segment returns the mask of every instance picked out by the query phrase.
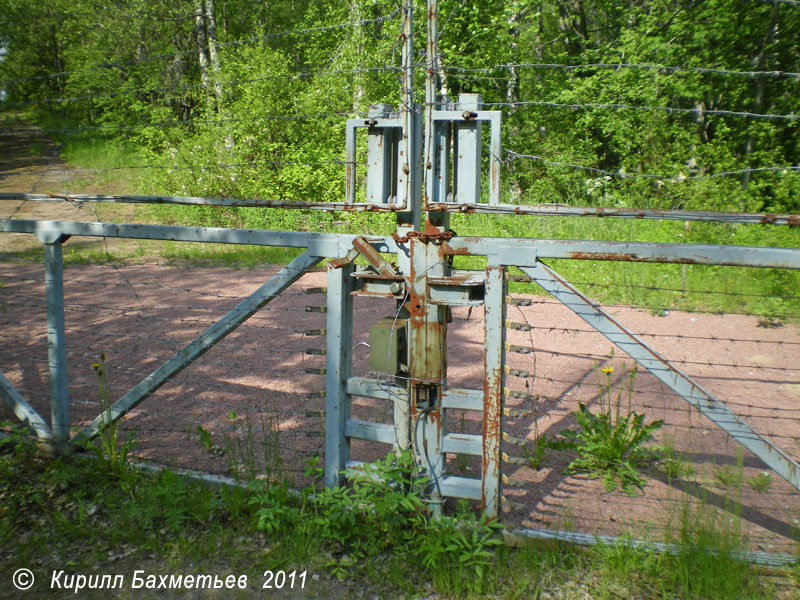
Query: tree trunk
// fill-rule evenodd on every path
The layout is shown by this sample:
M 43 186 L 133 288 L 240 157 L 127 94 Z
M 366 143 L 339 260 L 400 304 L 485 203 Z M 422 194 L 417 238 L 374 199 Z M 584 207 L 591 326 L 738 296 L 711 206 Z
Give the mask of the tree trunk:
M 559 24 L 560 28 L 564 34 L 564 42 L 565 48 L 571 57 L 581 55 L 585 51 L 588 38 L 588 29 L 585 8 L 582 0 L 559 0 Z
M 216 102 L 217 110 L 221 110 L 223 103 L 223 93 L 220 78 L 221 67 L 217 49 L 217 32 L 214 0 L 205 0 L 205 20 L 207 29 L 208 45 L 208 51 L 211 68 L 211 74 Z
M 364 87 L 363 74 L 356 72 L 353 77 L 353 99 L 352 112 L 359 115 L 361 112 L 364 93 Z M 351 0 L 350 9 L 350 22 L 357 23 L 363 20 L 362 10 L 358 0 Z M 362 56 L 364 52 L 363 33 L 361 25 L 357 25 L 353 33 L 355 40 L 357 56 Z
M 774 39 L 777 33 L 778 25 L 778 3 L 773 5 L 771 18 L 758 52 L 752 63 L 755 71 L 764 71 L 766 64 L 766 56 L 767 48 Z M 763 111 L 766 83 L 766 77 L 757 77 L 755 84 L 755 95 L 752 107 L 752 113 L 759 113 Z M 749 158 L 754 150 L 755 144 L 755 135 L 751 132 L 749 135 L 744 148 L 744 154 L 749 168 L 753 166 Z M 741 186 L 742 190 L 746 192 L 750 178 L 750 172 L 746 172 L 742 175 Z M 744 200 L 741 200 L 739 209 L 743 211 L 746 207 L 743 204 Z
M 519 101 L 520 83 L 520 78 L 518 70 L 513 64 L 518 62 L 518 51 L 520 30 L 521 10 L 518 2 L 512 2 L 512 9 L 507 18 L 507 29 L 510 39 L 510 54 L 512 66 L 509 69 L 509 73 L 506 88 L 506 102 L 513 105 Z
M 209 72 L 209 60 L 208 55 L 204 4 L 203 0 L 197 0 L 197 4 L 195 12 L 195 32 L 198 54 L 198 59 L 201 75 L 201 82 L 206 92 L 208 108 L 212 108 L 212 103 Z

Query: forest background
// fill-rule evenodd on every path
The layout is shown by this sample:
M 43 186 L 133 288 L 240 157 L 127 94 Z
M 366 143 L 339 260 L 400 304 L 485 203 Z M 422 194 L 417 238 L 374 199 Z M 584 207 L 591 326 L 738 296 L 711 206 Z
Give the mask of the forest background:
M 485 108 L 503 111 L 503 203 L 789 213 L 800 213 L 800 142 L 796 109 L 800 82 L 800 5 L 791 0 L 657 0 L 618 2 L 586 0 L 439 1 L 440 52 L 437 67 L 444 90 L 452 99 L 463 93 L 482 93 Z M 257 0 L 137 0 L 118 2 L 91 0 L 0 0 L 0 85 L 3 110 L 36 122 L 65 149 L 89 146 L 99 150 L 105 162 L 87 167 L 125 181 L 125 193 L 302 201 L 343 201 L 345 119 L 366 113 L 371 103 L 399 104 L 402 72 L 400 63 L 402 16 L 399 1 Z M 798 247 L 797 227 L 618 220 L 457 215 L 452 226 L 460 234 L 710 243 Z M 211 207 L 157 207 L 148 213 L 162 222 L 275 229 L 303 229 L 387 233 L 395 227 L 393 216 Z M 710 267 L 690 269 L 689 279 L 716 280 L 722 290 L 734 285 L 774 298 L 746 302 L 745 310 L 784 313 L 800 283 L 792 272 L 754 270 L 746 276 Z M 600 279 L 648 283 L 665 277 L 686 289 L 687 268 L 627 266 L 592 272 Z M 425 5 L 415 3 L 417 101 L 423 102 Z

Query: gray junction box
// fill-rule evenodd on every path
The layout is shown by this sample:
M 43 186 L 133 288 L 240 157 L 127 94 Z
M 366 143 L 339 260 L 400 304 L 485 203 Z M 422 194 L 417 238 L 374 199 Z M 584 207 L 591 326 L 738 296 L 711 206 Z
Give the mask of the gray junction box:
M 370 371 L 397 376 L 407 371 L 408 356 L 407 341 L 407 319 L 382 318 L 370 328 Z

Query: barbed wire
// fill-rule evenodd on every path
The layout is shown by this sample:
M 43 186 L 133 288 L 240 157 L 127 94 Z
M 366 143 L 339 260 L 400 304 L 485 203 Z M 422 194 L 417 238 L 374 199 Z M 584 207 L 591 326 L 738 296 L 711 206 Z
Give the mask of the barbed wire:
M 712 67 L 682 66 L 671 66 L 658 64 L 638 63 L 591 63 L 577 64 L 555 63 L 516 63 L 500 64 L 482 68 L 469 68 L 453 66 L 445 67 L 445 71 L 455 73 L 491 73 L 499 70 L 530 69 L 574 71 L 598 69 L 596 70 L 639 70 L 656 71 L 662 73 L 689 73 L 710 74 L 757 79 L 762 78 L 777 78 L 800 79 L 800 73 L 777 70 L 761 71 L 757 70 L 743 71 Z
M 589 172 L 599 175 L 623 179 L 649 179 L 661 182 L 680 183 L 686 181 L 708 180 L 722 177 L 739 176 L 749 173 L 761 173 L 772 172 L 782 174 L 800 171 L 800 165 L 789 165 L 747 168 L 727 171 L 721 171 L 709 174 L 696 175 L 685 175 L 681 173 L 674 175 L 643 173 L 630 173 L 618 171 L 610 171 L 600 168 L 549 160 L 537 155 L 521 153 L 505 148 L 503 150 L 508 156 L 505 160 L 506 164 L 522 159 L 540 163 L 551 166 Z
M 633 105 L 621 103 L 566 103 L 546 101 L 517 101 L 515 102 L 496 102 L 484 103 L 485 107 L 496 107 L 519 108 L 528 107 L 563 108 L 575 110 L 593 109 L 610 110 L 630 110 L 656 112 L 664 112 L 670 114 L 692 114 L 698 117 L 706 115 L 741 117 L 750 119 L 777 120 L 785 120 L 794 121 L 800 118 L 800 114 L 769 114 L 719 109 L 689 108 L 662 106 Z
M 227 294 L 194 288 L 173 286 L 157 281 L 136 281 L 134 285 L 145 287 L 153 287 L 166 290 L 170 292 L 178 292 L 191 294 L 209 298 L 239 300 L 247 297 L 247 293 L 237 294 Z M 80 278 L 80 274 L 73 274 L 67 273 L 63 280 L 64 285 L 79 284 L 102 287 L 130 287 L 128 282 L 120 283 L 105 281 L 96 281 Z M 25 282 L 45 283 L 45 276 L 23 275 L 11 275 L 3 275 L 6 280 Z M 279 295 L 283 297 L 296 296 L 308 297 L 308 293 L 296 283 Z M 166 306 L 148 306 L 143 308 L 150 310 L 157 309 L 168 309 L 178 306 L 172 305 Z M 209 307 L 201 306 L 189 306 L 188 309 L 195 310 L 214 310 Z M 274 268 L 265 273 L 269 276 L 277 274 L 281 268 Z M 253 282 L 253 285 L 258 285 L 262 282 Z
M 746 0 L 746 1 L 766 4 L 775 5 L 781 5 L 795 7 L 800 7 L 800 2 L 796 0 Z
M 726 309 L 706 309 L 686 307 L 682 307 L 674 310 L 685 313 L 717 316 L 724 315 L 732 315 L 754 317 L 762 316 L 758 313 L 752 312 L 742 312 Z M 585 306 L 584 304 L 576 303 L 562 302 L 558 300 L 550 300 L 548 296 L 543 295 L 531 298 L 532 304 L 547 304 L 559 306 Z M 607 309 L 624 309 L 637 308 L 635 305 L 629 304 L 593 302 L 593 305 Z M 782 318 L 800 319 L 800 313 L 794 313 L 782 311 L 778 311 L 778 315 Z
M 761 298 L 769 298 L 783 300 L 800 300 L 800 296 L 776 294 L 760 294 L 747 292 L 725 291 L 704 289 L 680 288 L 673 288 L 651 285 L 645 285 L 625 283 L 607 283 L 584 281 L 571 281 L 570 283 L 574 285 L 583 285 L 591 287 L 619 287 L 629 289 L 641 289 L 651 291 L 664 291 L 673 293 L 690 294 L 717 295 L 732 297 Z
M 763 370 L 794 373 L 792 372 L 800 372 L 800 368 L 771 366 L 763 364 L 731 363 L 718 362 L 711 359 L 701 360 L 692 360 L 684 358 L 667 358 L 672 365 L 680 366 L 693 365 L 707 367 L 726 367 L 734 369 Z M 602 354 L 583 352 L 576 353 L 567 351 L 549 350 L 538 347 L 535 352 L 547 354 L 552 354 L 558 357 L 564 357 L 581 358 L 595 362 L 600 361 L 604 361 L 608 359 L 608 354 Z M 517 346 L 525 349 L 529 352 L 533 351 L 531 347 Z M 627 357 L 628 360 L 635 360 Z
M 205 91 L 206 86 L 202 83 L 187 85 L 171 85 L 155 87 L 138 87 L 127 90 L 112 92 L 97 92 L 78 96 L 34 99 L 25 101 L 4 103 L 7 108 L 19 108 L 39 104 L 67 104 L 84 100 L 92 100 L 102 98 L 115 98 L 136 95 L 150 95 L 173 91 Z M 400 72 L 402 68 L 389 65 L 371 67 L 356 67 L 348 69 L 332 69 L 313 71 L 280 73 L 253 78 L 229 80 L 221 79 L 215 83 L 221 87 L 233 86 L 264 82 L 279 79 L 299 80 L 331 75 L 350 75 L 374 72 Z M 183 99 L 183 96 L 164 96 L 161 100 L 178 99 Z
M 679 341 L 688 340 L 696 340 L 709 341 L 715 343 L 739 343 L 772 344 L 780 346 L 800 346 L 800 342 L 784 340 L 769 340 L 753 338 L 740 338 L 709 335 L 710 336 L 693 335 L 678 333 L 654 333 L 643 331 L 641 332 L 633 332 L 633 335 L 641 337 L 648 337 L 674 339 Z M 598 330 L 579 328 L 581 327 L 564 327 L 543 325 L 539 326 L 526 324 L 533 330 L 541 330 L 550 333 L 574 334 L 576 333 L 595 334 L 599 335 Z
M 111 5 L 104 5 L 100 6 L 95 6 L 93 12 L 61 11 L 44 12 L 22 11 L 17 11 L 12 14 L 2 15 L 5 20 L 20 20 L 31 21 L 35 19 L 58 19 L 68 17 L 96 17 L 98 12 L 115 13 L 115 18 L 132 19 L 139 18 L 165 20 L 181 18 L 194 18 L 196 15 L 195 11 L 175 14 L 168 13 L 164 14 L 157 14 L 149 13 L 143 10 L 139 11 L 130 11 L 129 9 Z
M 228 123 L 246 123 L 266 121 L 318 120 L 327 118 L 360 117 L 367 117 L 366 113 L 357 114 L 351 111 L 341 111 L 312 114 L 303 114 L 299 113 L 287 114 L 276 114 L 266 113 L 253 117 L 234 117 L 211 119 L 202 118 L 165 121 L 157 121 L 131 125 L 101 125 L 76 128 L 42 129 L 42 133 L 51 133 L 63 135 L 71 135 L 93 131 L 125 131 L 149 128 L 160 128 L 165 129 L 173 127 L 199 125 L 216 125 Z
M 73 168 L 69 169 L 57 168 L 49 168 L 42 171 L 43 176 L 54 171 L 67 176 L 83 173 L 91 173 L 98 174 L 130 170 L 134 171 L 151 170 L 165 171 L 169 173 L 173 171 L 211 171 L 245 167 L 261 167 L 265 166 L 278 167 L 302 165 L 307 166 L 319 166 L 330 165 L 345 166 L 349 163 L 342 159 L 332 159 L 328 160 L 306 161 L 285 160 L 257 161 L 236 162 L 196 165 L 179 165 L 175 164 L 163 165 L 154 164 L 124 165 L 100 168 Z M 39 170 L 26 171 L 22 170 L 15 173 L 39 173 Z

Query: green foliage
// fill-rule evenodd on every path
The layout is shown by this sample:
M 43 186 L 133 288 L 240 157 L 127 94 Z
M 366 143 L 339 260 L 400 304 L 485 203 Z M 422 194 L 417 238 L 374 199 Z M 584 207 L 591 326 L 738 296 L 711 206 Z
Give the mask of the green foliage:
M 671 483 L 673 479 L 684 479 L 695 474 L 697 470 L 675 449 L 673 437 L 665 435 L 663 442 L 659 447 L 658 450 L 661 455 L 661 459 L 659 463 L 659 467 L 661 471 L 666 477 L 667 481 Z
M 771 474 L 766 471 L 761 471 L 756 476 L 748 478 L 747 482 L 752 488 L 761 493 L 764 493 L 768 492 L 771 486 L 772 482 Z
M 635 495 L 637 487 L 643 487 L 646 481 L 640 473 L 641 468 L 655 461 L 659 456 L 652 450 L 644 445 L 653 438 L 653 433 L 663 426 L 663 419 L 645 423 L 645 415 L 631 410 L 631 397 L 636 368 L 628 372 L 618 391 L 616 398 L 612 398 L 612 386 L 611 377 L 614 370 L 611 366 L 600 369 L 595 365 L 600 383 L 600 411 L 593 413 L 584 404 L 579 402 L 579 410 L 572 413 L 578 423 L 578 430 L 567 429 L 561 432 L 563 439 L 550 442 L 550 446 L 557 449 L 575 451 L 578 456 L 569 463 L 567 473 L 586 473 L 592 478 L 602 477 L 605 489 L 612 492 L 619 484 L 627 494 Z M 622 413 L 622 397 L 627 388 L 628 410 Z
M 223 433 L 223 447 L 214 445 L 206 446 L 210 439 L 210 435 L 201 434 L 201 443 L 215 456 L 227 455 L 230 470 L 237 481 L 248 481 L 261 480 L 271 483 L 279 483 L 285 481 L 286 475 L 280 449 L 280 439 L 281 433 L 277 412 L 270 410 L 268 405 L 264 410 L 258 412 L 257 420 L 247 411 L 243 416 L 231 411 L 229 415 L 232 433 Z
M 439 5 L 441 76 L 451 98 L 465 92 L 482 94 L 485 102 L 504 102 L 504 148 L 539 159 L 513 159 L 504 173 L 508 201 L 603 206 L 797 212 L 800 187 L 797 120 L 744 118 L 734 113 L 792 114 L 798 80 L 779 74 L 800 72 L 798 37 L 784 33 L 800 29 L 800 14 L 783 6 L 726 0 L 637 3 L 628 7 L 608 2 L 485 2 L 442 0 Z M 37 3 L 35 14 L 22 0 L 0 0 L 0 40 L 6 53 L 0 67 L 7 107 L 26 109 L 44 124 L 55 118 L 77 139 L 88 137 L 137 149 L 143 169 L 142 186 L 153 193 L 300 200 L 341 200 L 343 189 L 342 147 L 345 115 L 363 114 L 370 103 L 399 103 L 397 38 L 401 22 L 394 3 L 383 0 L 272 2 L 268 6 L 240 0 L 216 2 L 218 66 L 203 70 L 198 58 L 205 48 L 186 6 L 171 0 L 131 0 L 123 10 L 91 0 L 48 0 Z M 257 218 L 224 209 L 213 211 L 232 223 Z M 421 47 L 426 19 L 416 18 L 417 48 Z M 420 101 L 423 69 L 414 75 Z M 215 217 L 199 210 L 198 222 Z M 424 2 L 417 1 L 417 15 L 424 15 Z M 749 76 L 752 71 L 770 72 L 770 76 Z
M 416 558 L 431 571 L 434 588 L 438 592 L 452 598 L 476 598 L 481 597 L 494 588 L 494 580 L 492 570 L 495 560 L 494 549 L 503 543 L 494 536 L 500 527 L 499 523 L 489 520 L 484 516 L 476 523 L 467 505 L 462 505 L 461 510 L 457 515 L 425 523 L 420 532 L 415 551 Z
M 122 443 L 118 441 L 119 425 L 112 417 L 111 410 L 112 402 L 107 370 L 105 360 L 105 353 L 101 352 L 99 362 L 91 364 L 97 377 L 98 385 L 98 392 L 102 419 L 100 425 L 99 446 L 92 445 L 88 446 L 108 468 L 109 472 L 123 480 L 130 480 L 129 473 L 130 469 L 129 456 L 131 451 L 135 445 L 135 441 L 131 438 Z
M 167 470 L 154 473 L 131 470 L 135 485 L 126 488 L 95 457 L 40 458 L 27 431 L 2 425 L 8 434 L 0 444 L 0 546 L 14 558 L 0 563 L 0 577 L 8 579 L 21 563 L 31 565 L 36 574 L 64 568 L 90 574 L 111 563 L 118 572 L 130 572 L 156 562 L 214 573 L 229 569 L 247 574 L 257 582 L 265 569 L 299 569 L 323 575 L 319 585 L 333 597 L 349 597 L 369 586 L 381 597 L 424 597 L 434 591 L 443 598 L 620 597 L 645 598 L 778 598 L 776 586 L 791 587 L 791 579 L 772 571 L 764 578 L 756 568 L 738 561 L 736 552 L 742 547 L 736 501 L 721 511 L 702 502 L 679 502 L 668 540 L 677 544 L 678 553 L 661 554 L 621 542 L 585 550 L 565 543 L 537 542 L 519 549 L 500 546 L 498 523 L 472 517 L 467 503 L 462 501 L 455 515 L 431 520 L 414 492 L 417 473 L 407 456 L 389 457 L 366 471 L 352 489 L 343 487 L 313 496 L 310 492 L 321 474 L 318 458 L 308 461 L 306 475 L 313 484 L 299 494 L 280 483 L 257 482 L 249 488 L 211 488 Z M 341 590 L 334 578 L 341 578 L 346 585 Z

